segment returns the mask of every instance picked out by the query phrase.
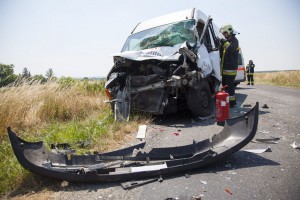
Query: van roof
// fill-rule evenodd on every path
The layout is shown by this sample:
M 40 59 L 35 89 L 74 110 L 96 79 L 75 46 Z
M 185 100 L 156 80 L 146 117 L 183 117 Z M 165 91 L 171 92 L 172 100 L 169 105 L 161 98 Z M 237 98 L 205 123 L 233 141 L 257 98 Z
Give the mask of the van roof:
M 207 17 L 204 13 L 197 9 L 193 8 L 194 9 L 190 9 L 172 13 L 158 17 L 139 23 L 132 32 L 132 34 L 135 33 L 139 32 L 155 27 L 180 21 L 185 20 L 191 19 L 195 19 L 197 22 L 200 18 L 204 23 L 207 19 Z

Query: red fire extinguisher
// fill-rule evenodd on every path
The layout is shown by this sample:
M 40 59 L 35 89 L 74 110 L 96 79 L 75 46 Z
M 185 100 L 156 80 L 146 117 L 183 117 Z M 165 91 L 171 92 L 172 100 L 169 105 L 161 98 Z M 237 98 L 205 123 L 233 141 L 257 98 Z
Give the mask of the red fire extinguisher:
M 221 91 L 219 91 L 216 95 L 216 121 L 218 125 L 223 126 L 224 126 L 225 122 L 225 120 L 229 118 L 229 95 L 225 90 L 228 86 L 226 85 L 222 87 Z

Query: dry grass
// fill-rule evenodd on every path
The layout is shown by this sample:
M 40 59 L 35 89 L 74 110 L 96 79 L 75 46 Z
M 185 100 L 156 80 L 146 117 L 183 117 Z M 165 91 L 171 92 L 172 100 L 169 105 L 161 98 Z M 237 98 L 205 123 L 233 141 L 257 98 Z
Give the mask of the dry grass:
M 68 80 L 63 82 L 49 82 L 45 84 L 35 83 L 24 83 L 18 86 L 0 88 L 0 172 L 0 200 L 2 195 L 10 196 L 8 198 L 16 197 L 23 199 L 39 198 L 38 192 L 49 189 L 49 180 L 43 181 L 39 176 L 34 176 L 20 166 L 13 153 L 6 132 L 6 127 L 11 126 L 14 131 L 20 133 L 22 138 L 31 141 L 37 141 L 42 140 L 46 144 L 66 142 L 76 144 L 76 142 L 91 138 L 93 139 L 89 147 L 84 149 L 79 149 L 79 153 L 89 151 L 96 151 L 101 152 L 118 148 L 131 139 L 137 130 L 138 125 L 149 122 L 150 118 L 147 116 L 131 116 L 131 122 L 114 122 L 113 114 L 110 110 L 110 106 L 103 101 L 107 100 L 102 83 L 73 81 L 74 80 Z M 52 192 L 48 192 L 46 196 L 52 199 Z M 33 187 L 37 194 L 30 194 Z M 26 194 L 23 198 L 22 194 Z
M 32 84 L 26 83 L 16 87 L 12 87 L 2 88 L 0 94 L 0 138 L 5 132 L 5 128 L 9 126 L 13 127 L 17 131 L 23 131 L 37 129 L 46 124 L 55 121 L 61 122 L 66 121 L 83 119 L 100 110 L 107 106 L 104 102 L 105 96 L 103 95 L 98 95 L 90 94 L 84 91 L 80 91 L 77 86 L 71 87 L 62 87 L 58 82 L 49 82 L 45 84 L 40 84 L 37 82 Z
M 255 73 L 254 77 L 255 81 L 255 83 L 268 84 L 274 85 L 281 86 L 291 87 L 300 88 L 300 70 L 297 70 L 293 71 L 286 71 L 278 72 L 260 73 Z

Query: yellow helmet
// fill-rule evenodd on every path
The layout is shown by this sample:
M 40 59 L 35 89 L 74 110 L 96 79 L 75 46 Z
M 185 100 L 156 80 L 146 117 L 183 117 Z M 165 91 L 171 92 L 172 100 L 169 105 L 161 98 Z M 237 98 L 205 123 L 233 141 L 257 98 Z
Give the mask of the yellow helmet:
M 222 33 L 226 32 L 231 35 L 234 33 L 234 30 L 231 24 L 227 24 L 223 25 L 220 29 L 221 34 Z

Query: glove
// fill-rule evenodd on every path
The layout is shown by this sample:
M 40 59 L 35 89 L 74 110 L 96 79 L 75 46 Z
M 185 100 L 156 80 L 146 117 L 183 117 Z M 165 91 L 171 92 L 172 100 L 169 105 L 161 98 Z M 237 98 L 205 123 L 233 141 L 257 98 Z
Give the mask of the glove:
M 221 37 L 220 41 L 223 46 L 224 44 L 225 43 L 228 41 L 226 39 L 222 38 Z

